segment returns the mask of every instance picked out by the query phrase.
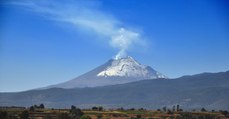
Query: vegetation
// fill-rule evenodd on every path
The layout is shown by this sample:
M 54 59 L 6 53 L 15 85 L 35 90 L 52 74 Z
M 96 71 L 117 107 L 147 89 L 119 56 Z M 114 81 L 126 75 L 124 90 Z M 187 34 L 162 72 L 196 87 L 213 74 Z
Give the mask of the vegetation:
M 73 104 L 71 107 L 70 113 L 70 117 L 73 119 L 80 119 L 82 115 L 83 117 L 84 113 L 80 110 L 82 109 L 76 108 Z
M 29 119 L 29 112 L 26 110 L 24 110 L 20 115 L 20 119 Z
M 40 106 L 33 105 L 32 107 L 26 108 L 4 107 L 0 107 L 0 119 L 111 119 L 109 118 L 118 119 L 229 119 L 229 115 L 228 111 L 224 110 L 213 110 L 209 111 L 204 108 L 199 109 L 201 110 L 185 111 L 180 111 L 182 110 L 179 105 L 173 106 L 171 107 L 173 108 L 166 107 L 160 108 L 162 109 L 152 110 L 148 110 L 141 108 L 137 109 L 133 108 L 127 109 L 122 108 L 114 109 L 107 110 L 100 106 L 101 107 L 93 107 L 90 109 L 86 109 L 82 110 L 73 105 L 72 105 L 70 109 L 49 109 L 44 107 L 46 106 L 42 105 L 38 105 Z
M 93 109 L 92 110 L 98 111 L 102 111 L 103 109 L 103 107 L 101 106 L 97 107 L 95 106 L 91 108 Z
M 85 115 L 80 118 L 81 119 L 93 119 L 91 117 L 87 115 L 86 117 Z

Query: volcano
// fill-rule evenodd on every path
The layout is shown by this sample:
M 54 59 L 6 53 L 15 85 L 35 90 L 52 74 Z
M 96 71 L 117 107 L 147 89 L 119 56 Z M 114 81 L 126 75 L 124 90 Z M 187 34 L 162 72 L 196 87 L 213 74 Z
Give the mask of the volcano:
M 79 87 L 77 88 L 88 87 L 106 86 L 109 85 L 122 84 L 141 80 L 148 79 L 166 79 L 168 78 L 164 75 L 155 70 L 149 66 L 143 65 L 139 63 L 133 58 L 129 56 L 128 56 L 121 58 L 111 59 L 104 64 L 80 76 L 71 80 L 58 84 L 50 86 L 47 87 L 50 88 L 54 88 L 52 87 L 61 88 L 74 88 Z

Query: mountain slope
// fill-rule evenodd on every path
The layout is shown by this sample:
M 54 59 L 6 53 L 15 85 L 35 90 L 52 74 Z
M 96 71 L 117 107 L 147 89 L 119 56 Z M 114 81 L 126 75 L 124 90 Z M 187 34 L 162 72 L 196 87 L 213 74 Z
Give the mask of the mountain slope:
M 100 87 L 88 88 L 84 88 L 64 89 L 56 88 L 41 90 L 35 90 L 16 93 L 0 93 L 0 105 L 3 106 L 9 105 L 28 106 L 35 104 L 43 103 L 50 107 L 62 108 L 69 107 L 73 104 L 84 108 L 93 106 L 97 105 L 101 105 L 105 107 L 113 108 L 118 107 L 133 108 L 131 107 L 139 108 L 141 107 L 155 109 L 165 106 L 169 107 L 170 106 L 178 104 L 183 108 L 188 109 L 200 108 L 204 107 L 208 109 L 229 109 L 229 71 L 225 72 L 215 73 L 206 73 L 190 76 L 186 76 L 175 79 L 167 80 L 156 79 L 154 80 L 145 80 L 124 84 Z
M 66 82 L 60 84 L 54 85 L 48 87 L 46 88 L 51 88 L 55 87 L 60 88 L 66 88 L 85 87 L 91 87 L 102 86 L 118 84 L 122 84 L 135 81 L 146 79 L 166 78 L 168 78 L 167 77 L 156 71 L 152 68 L 149 66 L 142 65 L 129 56 L 126 56 L 128 57 L 117 59 L 112 59 L 107 62 L 104 64 L 76 78 Z

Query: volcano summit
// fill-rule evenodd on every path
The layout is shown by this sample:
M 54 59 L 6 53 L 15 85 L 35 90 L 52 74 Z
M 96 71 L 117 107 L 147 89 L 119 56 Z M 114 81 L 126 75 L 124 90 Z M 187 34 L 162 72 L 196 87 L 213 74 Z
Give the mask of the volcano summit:
M 121 84 L 136 81 L 147 79 L 158 79 L 158 78 L 162 79 L 166 79 L 167 77 L 155 70 L 149 66 L 146 66 L 139 63 L 136 60 L 129 56 L 127 56 L 123 58 L 114 59 L 110 59 L 109 61 L 102 65 L 78 77 L 68 81 L 55 85 L 49 86 L 48 88 L 54 87 L 61 88 L 66 88 L 85 87 L 89 87 L 104 86 L 108 85 Z

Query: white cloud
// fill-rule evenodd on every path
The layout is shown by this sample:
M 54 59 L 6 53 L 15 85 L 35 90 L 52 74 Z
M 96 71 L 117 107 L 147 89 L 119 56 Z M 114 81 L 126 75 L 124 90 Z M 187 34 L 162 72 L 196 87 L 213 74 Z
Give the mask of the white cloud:
M 140 44 L 142 44 L 144 41 L 141 36 L 141 34 L 131 29 L 127 29 L 121 26 L 125 26 L 125 24 L 120 21 L 115 17 L 113 15 L 103 11 L 99 9 L 99 8 L 101 4 L 97 1 L 76 1 L 70 0 L 65 3 L 64 2 L 60 2 L 49 0 L 26 1 L 22 0 L 24 1 L 11 1 L 11 4 L 13 4 L 25 7 L 32 11 L 40 14 L 46 18 L 62 22 L 66 22 L 67 23 L 72 24 L 76 27 L 87 29 L 94 32 L 99 35 L 107 37 L 109 43 L 113 48 L 117 48 L 120 50 L 116 57 L 117 58 L 121 57 L 126 54 L 125 52 L 131 47 L 129 46 L 134 46 Z

